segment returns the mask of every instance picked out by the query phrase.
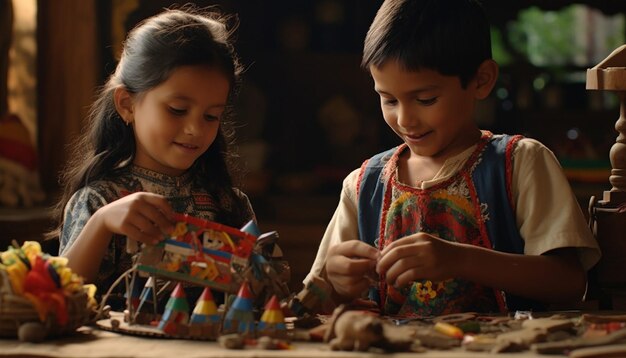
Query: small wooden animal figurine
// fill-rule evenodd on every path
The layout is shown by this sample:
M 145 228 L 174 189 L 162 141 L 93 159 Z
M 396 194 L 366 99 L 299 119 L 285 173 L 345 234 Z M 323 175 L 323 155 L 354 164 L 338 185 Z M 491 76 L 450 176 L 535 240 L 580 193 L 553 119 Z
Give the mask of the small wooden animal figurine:
M 277 296 L 275 295 L 266 303 L 265 310 L 258 324 L 258 330 L 257 332 L 259 336 L 268 336 L 274 338 L 286 339 L 287 335 L 286 327 L 284 317 Z
M 220 316 L 210 290 L 207 286 L 198 299 L 189 321 L 189 335 L 195 338 L 204 338 L 215 339 L 219 336 L 220 320 Z
M 185 334 L 181 331 L 183 325 L 187 324 L 189 317 L 189 307 L 181 283 L 178 283 L 172 293 L 167 303 L 161 320 L 159 324 L 158 328 L 167 334 L 176 336 Z
M 227 312 L 223 322 L 222 332 L 223 334 L 238 333 L 248 337 L 253 338 L 255 334 L 255 322 L 253 312 L 253 299 L 247 281 L 244 280 L 236 297 Z
M 343 311 L 335 320 L 331 328 L 335 336 L 330 342 L 331 350 L 358 351 L 366 351 L 372 346 L 384 340 L 383 323 L 380 318 L 370 313 L 363 311 Z

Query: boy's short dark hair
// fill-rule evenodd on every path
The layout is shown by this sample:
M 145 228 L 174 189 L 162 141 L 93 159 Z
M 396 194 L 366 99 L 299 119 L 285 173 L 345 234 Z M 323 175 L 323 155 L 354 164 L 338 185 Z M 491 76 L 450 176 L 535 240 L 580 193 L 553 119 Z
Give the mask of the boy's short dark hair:
M 371 66 L 379 66 L 390 59 L 396 59 L 408 70 L 413 71 L 425 68 L 435 70 L 444 75 L 458 76 L 464 88 L 471 79 L 482 62 L 492 58 L 489 23 L 481 5 L 477 0 L 386 0 L 379 9 L 370 27 L 365 40 L 362 62 L 362 66 L 367 69 Z

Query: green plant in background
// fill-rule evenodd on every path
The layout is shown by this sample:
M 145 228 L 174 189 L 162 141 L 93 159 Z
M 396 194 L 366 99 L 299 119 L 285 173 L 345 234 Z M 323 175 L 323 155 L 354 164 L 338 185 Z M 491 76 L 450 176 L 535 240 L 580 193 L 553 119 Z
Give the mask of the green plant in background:
M 626 16 L 622 14 L 623 15 L 617 15 L 612 23 L 612 31 L 607 35 L 606 40 L 607 48 L 614 49 L 622 45 L 626 42 Z
M 575 17 L 571 6 L 558 12 L 554 11 L 543 11 L 536 7 L 531 7 L 519 13 L 518 20 L 509 24 L 509 40 L 514 49 L 527 57 L 530 63 L 536 66 L 563 65 L 569 63 L 575 54 L 583 49 L 577 47 L 574 38 L 574 21 Z
M 603 58 L 615 48 L 624 43 L 625 35 L 625 16 L 621 14 L 606 16 L 596 9 L 579 4 L 574 4 L 557 11 L 544 11 L 534 6 L 519 12 L 517 20 L 507 24 L 508 39 L 514 50 L 525 56 L 531 64 L 540 67 L 548 67 L 568 65 L 588 66 L 593 65 Z M 595 19 L 590 22 L 589 18 Z
M 510 65 L 512 61 L 512 56 L 507 50 L 504 44 L 504 40 L 501 32 L 497 28 L 493 27 L 491 29 L 491 34 L 492 52 L 493 58 L 499 65 L 504 66 Z

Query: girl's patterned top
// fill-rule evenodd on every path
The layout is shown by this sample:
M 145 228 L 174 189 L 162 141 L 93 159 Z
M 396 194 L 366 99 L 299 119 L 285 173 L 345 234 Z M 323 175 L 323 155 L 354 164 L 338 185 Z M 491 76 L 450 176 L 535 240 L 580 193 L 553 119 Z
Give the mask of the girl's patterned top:
M 178 213 L 184 213 L 207 220 L 214 220 L 220 211 L 231 207 L 233 203 L 229 202 L 224 196 L 209 194 L 189 172 L 176 178 L 133 165 L 129 165 L 106 180 L 96 181 L 78 190 L 71 198 L 66 206 L 64 214 L 64 223 L 60 237 L 60 255 L 64 255 L 74 242 L 90 218 L 97 210 L 105 205 L 132 193 L 144 191 L 162 195 L 167 198 L 174 211 Z M 99 293 L 103 294 L 120 275 L 132 266 L 132 255 L 126 252 L 126 237 L 118 235 L 114 235 L 102 260 L 98 276 L 95 282 Z M 242 202 L 248 209 L 248 218 L 242 218 L 243 223 L 254 218 L 254 214 L 246 194 L 236 190 Z M 119 287 L 121 293 L 124 287 Z

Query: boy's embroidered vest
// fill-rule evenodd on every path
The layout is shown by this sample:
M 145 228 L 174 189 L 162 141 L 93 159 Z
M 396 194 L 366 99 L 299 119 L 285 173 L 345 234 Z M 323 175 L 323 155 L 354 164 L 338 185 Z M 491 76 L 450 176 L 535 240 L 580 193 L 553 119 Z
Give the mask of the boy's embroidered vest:
M 393 172 L 398 156 L 407 146 L 400 146 L 374 156 L 363 164 L 357 186 L 359 239 L 381 250 L 390 242 L 398 238 L 422 231 L 444 239 L 487 247 L 503 252 L 524 254 L 524 242 L 517 227 L 511 192 L 512 155 L 515 144 L 522 136 L 494 135 L 484 132 L 476 149 L 457 174 L 444 182 L 424 190 L 409 188 L 395 182 Z M 541 305 L 536 302 L 483 287 L 467 281 L 449 280 L 443 282 L 417 281 L 410 287 L 399 290 L 386 286 L 383 279 L 381 285 L 370 290 L 370 298 L 377 302 L 387 314 L 415 315 L 437 315 L 465 311 L 501 311 L 542 309 Z M 391 196 L 396 187 L 396 198 Z M 385 169 L 390 160 L 391 167 Z

